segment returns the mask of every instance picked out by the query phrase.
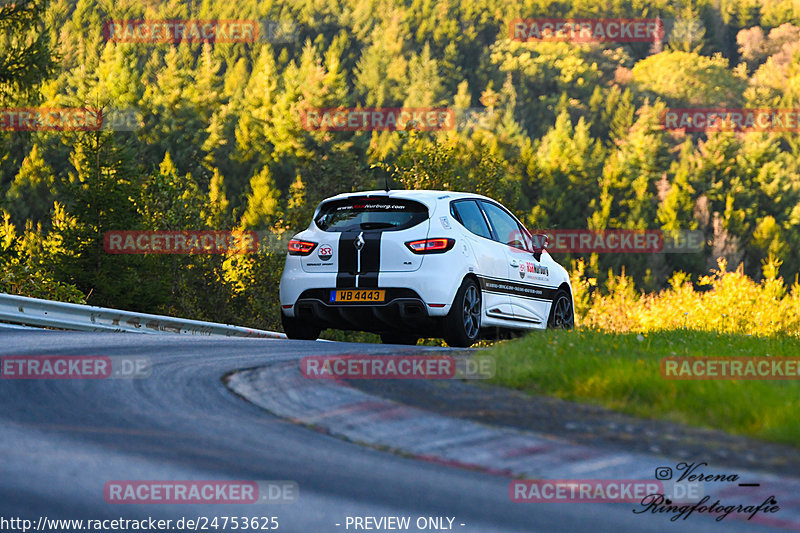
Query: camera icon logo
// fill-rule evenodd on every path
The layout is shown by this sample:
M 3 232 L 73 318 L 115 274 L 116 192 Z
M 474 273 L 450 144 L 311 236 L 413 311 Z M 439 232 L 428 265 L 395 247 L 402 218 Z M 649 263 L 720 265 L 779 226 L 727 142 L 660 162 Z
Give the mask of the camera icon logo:
M 672 479 L 673 473 L 672 469 L 669 467 L 657 467 L 655 470 L 655 479 L 658 480 L 663 481 Z

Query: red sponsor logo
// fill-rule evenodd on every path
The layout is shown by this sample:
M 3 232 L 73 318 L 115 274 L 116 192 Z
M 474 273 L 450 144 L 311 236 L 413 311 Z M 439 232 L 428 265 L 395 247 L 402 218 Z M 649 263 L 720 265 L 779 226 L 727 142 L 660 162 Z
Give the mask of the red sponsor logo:
M 639 502 L 648 495 L 663 494 L 664 490 L 663 485 L 660 481 L 646 480 L 608 480 L 585 479 L 581 480 L 513 480 L 509 486 L 509 498 L 515 502 L 540 503 L 591 503 L 614 502 Z
M 546 277 L 550 276 L 549 275 L 549 268 L 538 263 L 534 263 L 525 261 L 521 261 L 519 266 L 519 270 L 520 278 L 525 278 L 526 274 L 531 275 L 538 275 Z
M 660 117 L 662 126 L 668 130 L 681 130 L 689 132 L 723 131 L 746 132 L 800 132 L 800 109 L 784 109 L 770 108 L 748 109 L 706 108 L 672 108 L 664 111 Z
M 510 24 L 510 39 L 518 41 L 560 41 L 583 42 L 653 42 L 662 40 L 665 34 L 663 25 L 660 19 L 621 19 L 575 18 L 566 19 L 554 18 L 513 19 Z
M 254 253 L 259 250 L 259 240 L 256 232 L 248 231 L 190 230 L 174 230 L 172 231 L 110 231 L 105 233 L 103 241 L 105 252 L 112 254 L 236 254 Z
M 326 261 L 332 258 L 333 250 L 332 246 L 328 245 L 321 245 L 318 251 L 318 254 L 321 260 Z
M 800 379 L 800 357 L 670 357 L 661 359 L 660 364 L 661 375 L 666 379 L 681 380 L 793 380 Z
M 311 379 L 449 379 L 456 376 L 456 360 L 449 356 L 382 356 L 360 355 L 346 355 L 344 356 L 311 356 L 302 358 L 300 365 L 302 376 Z
M 307 130 L 346 131 L 391 131 L 414 130 L 425 131 L 454 130 L 456 125 L 456 115 L 454 110 L 449 108 L 320 108 L 308 110 L 302 113 L 302 127 Z
M 2 379 L 105 379 L 112 376 L 112 363 L 111 358 L 104 356 L 2 356 Z

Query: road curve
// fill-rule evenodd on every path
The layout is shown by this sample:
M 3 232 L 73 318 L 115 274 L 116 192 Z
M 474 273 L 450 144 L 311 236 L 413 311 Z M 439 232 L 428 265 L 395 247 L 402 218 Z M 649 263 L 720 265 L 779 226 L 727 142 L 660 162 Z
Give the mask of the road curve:
M 33 331 L 4 331 L 0 333 L 0 355 L 62 355 L 147 356 L 152 363 L 152 375 L 142 379 L 76 380 L 1 380 L 0 465 L 0 517 L 83 519 L 212 517 L 235 516 L 278 516 L 280 531 L 306 533 L 354 531 L 345 527 L 346 516 L 409 516 L 454 517 L 453 530 L 474 533 L 517 532 L 648 532 L 681 530 L 727 532 L 769 530 L 749 522 L 717 522 L 694 516 L 682 524 L 671 522 L 664 516 L 633 515 L 631 504 L 516 504 L 508 499 L 508 478 L 409 459 L 352 444 L 277 418 L 231 393 L 221 382 L 221 376 L 238 369 L 257 367 L 269 361 L 298 359 L 304 356 L 350 352 L 393 353 L 391 346 L 273 340 Z M 299 501 L 280 505 L 123 505 L 107 503 L 103 496 L 104 483 L 115 480 L 294 480 L 300 485 Z

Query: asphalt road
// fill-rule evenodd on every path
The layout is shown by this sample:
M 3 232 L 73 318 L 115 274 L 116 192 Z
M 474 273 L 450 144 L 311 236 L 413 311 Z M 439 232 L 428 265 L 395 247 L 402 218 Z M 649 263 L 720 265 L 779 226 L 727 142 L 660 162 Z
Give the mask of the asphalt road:
M 633 504 L 520 504 L 509 501 L 507 478 L 409 459 L 349 443 L 276 418 L 236 396 L 223 385 L 220 378 L 231 371 L 258 366 L 272 358 L 295 359 L 312 354 L 391 352 L 393 347 L 275 340 L 194 338 L 190 337 L 36 331 L 0 331 L 0 355 L 68 355 L 147 356 L 152 361 L 152 375 L 143 379 L 71 380 L 0 380 L 0 531 L 15 531 L 4 519 L 22 517 L 37 523 L 40 517 L 71 519 L 170 519 L 224 516 L 278 517 L 279 531 L 309 533 L 353 531 L 345 528 L 346 516 L 454 517 L 453 530 L 480 533 L 509 532 L 648 532 L 655 531 L 730 532 L 767 530 L 752 523 L 727 520 L 721 523 L 695 517 L 674 523 L 664 516 L 633 515 Z M 294 480 L 300 485 L 298 502 L 278 505 L 174 505 L 170 504 L 124 505 L 105 502 L 103 486 L 112 480 Z

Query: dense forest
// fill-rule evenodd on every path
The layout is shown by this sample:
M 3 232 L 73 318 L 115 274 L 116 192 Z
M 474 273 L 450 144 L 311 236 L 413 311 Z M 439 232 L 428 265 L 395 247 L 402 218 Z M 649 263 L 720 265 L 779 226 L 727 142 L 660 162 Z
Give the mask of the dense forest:
M 507 204 L 530 228 L 702 230 L 707 239 L 703 254 L 594 254 L 583 267 L 601 280 L 624 269 L 644 291 L 661 289 L 675 270 L 700 278 L 722 257 L 757 280 L 768 257 L 781 262 L 780 274 L 792 280 L 800 270 L 800 144 L 796 132 L 754 133 L 665 131 L 660 119 L 666 108 L 800 108 L 800 11 L 793 0 L 640 1 L 636 0 L 300 0 L 282 3 L 270 1 L 2 0 L 0 10 L 0 107 L 7 108 L 90 108 L 136 110 L 138 127 L 130 131 L 0 131 L 1 291 L 272 328 L 278 327 L 277 284 L 285 252 L 276 245 L 250 255 L 111 255 L 103 252 L 103 234 L 111 230 L 244 229 L 274 236 L 264 242 L 276 243 L 307 225 L 317 201 L 340 192 L 380 187 L 387 179 L 395 188 L 436 188 L 481 192 Z M 445 107 L 479 112 L 479 118 L 446 131 L 329 131 L 304 128 L 302 115 L 310 109 L 344 107 Z M 287 30 L 278 38 L 244 42 L 121 43 L 108 38 L 108 21 L 131 19 L 268 20 Z M 664 39 L 649 44 L 511 40 L 510 25 L 515 18 L 660 18 L 667 22 Z M 565 264 L 578 257 L 559 255 Z

